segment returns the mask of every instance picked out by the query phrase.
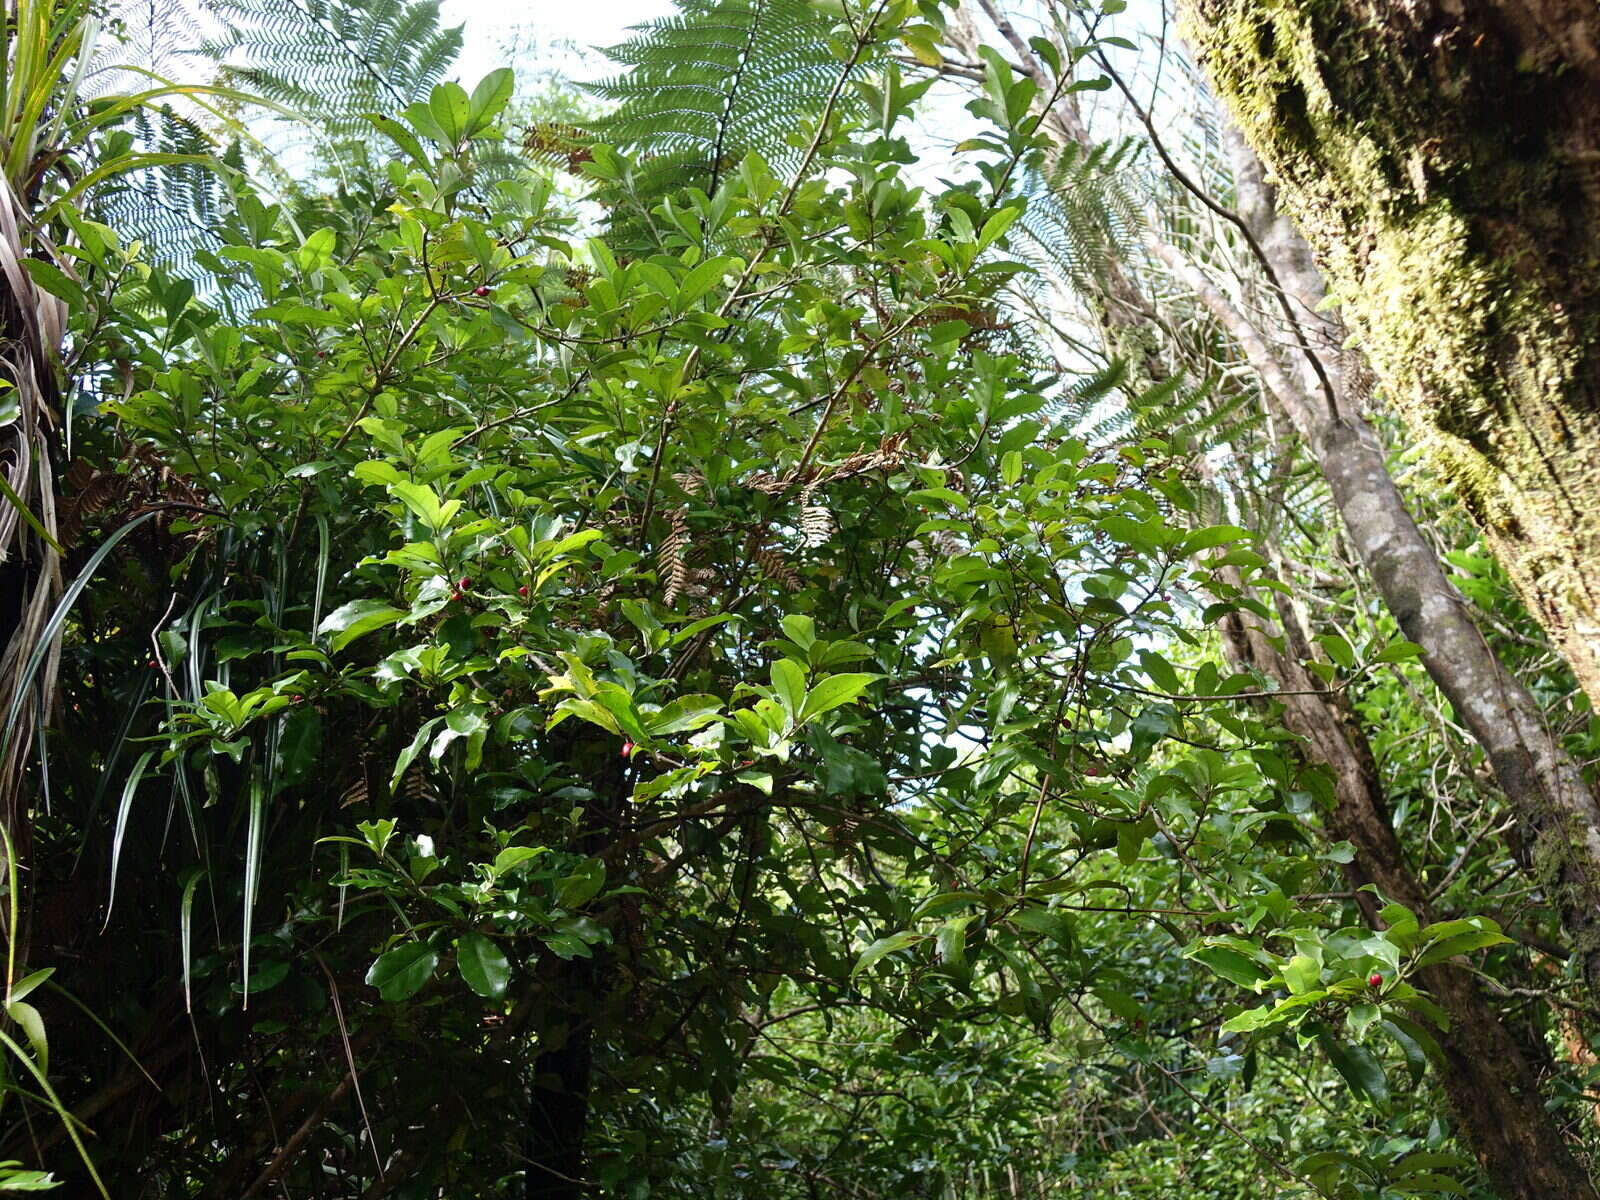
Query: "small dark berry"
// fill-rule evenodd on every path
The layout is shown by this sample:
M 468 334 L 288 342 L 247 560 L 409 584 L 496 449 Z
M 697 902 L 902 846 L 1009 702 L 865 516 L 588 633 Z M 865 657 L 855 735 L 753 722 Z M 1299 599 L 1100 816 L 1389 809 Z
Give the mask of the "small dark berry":
M 1369 976 L 1367 981 L 1370 987 L 1377 988 L 1381 986 L 1383 982 L 1383 976 L 1379 973 L 1374 973 Z
M 482 286 L 480 285 L 474 289 L 474 295 L 481 298 L 486 297 L 490 294 L 490 289 L 486 286 Z
M 631 741 L 625 741 L 621 749 L 621 756 L 628 759 L 633 754 L 635 747 Z
M 459 581 L 457 587 L 463 591 L 471 587 L 471 578 L 463 576 Z
M 320 350 L 316 352 L 317 359 L 325 359 L 327 356 L 327 352 L 323 350 Z
M 518 588 L 518 595 L 526 599 L 530 594 L 530 589 L 525 585 Z

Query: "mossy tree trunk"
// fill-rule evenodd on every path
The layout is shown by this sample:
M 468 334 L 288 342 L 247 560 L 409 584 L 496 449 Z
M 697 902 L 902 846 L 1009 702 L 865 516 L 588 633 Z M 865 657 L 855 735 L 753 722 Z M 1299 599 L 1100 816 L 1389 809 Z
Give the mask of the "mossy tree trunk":
M 1412 514 L 1388 469 L 1386 454 L 1345 374 L 1337 350 L 1346 332 L 1335 315 L 1321 310 L 1326 291 L 1306 243 L 1277 209 L 1274 189 L 1265 182 L 1261 163 L 1230 127 L 1225 133 L 1234 161 L 1235 193 L 1242 221 L 1251 231 L 1297 316 L 1297 329 L 1269 327 L 1268 334 L 1283 347 L 1305 337 L 1310 352 L 1281 356 L 1205 275 L 1170 247 L 1157 245 L 1156 252 L 1233 335 L 1271 398 L 1304 440 L 1327 483 L 1349 539 L 1405 637 L 1420 645 L 1423 665 L 1487 757 L 1516 819 L 1525 862 L 1561 919 L 1592 997 L 1600 997 L 1600 803 L 1577 765 L 1551 733 L 1537 697 L 1495 654 Z
M 1562 650 L 1588 695 L 1600 707 L 1600 6 L 1585 0 L 1182 0 L 1184 29 L 1220 96 L 1276 178 L 1282 201 L 1316 251 L 1346 317 L 1390 395 L 1483 529 L 1522 597 Z
M 1459 1123 L 1460 1132 L 1501 1195 L 1519 1200 L 1597 1196 L 1543 1102 L 1539 1085 L 1549 1066 L 1540 1046 L 1525 1044 L 1465 971 L 1444 965 L 1427 969 L 1420 982 L 1452 1017 L 1451 1029 L 1442 1033 L 1438 1078 Z M 1300 663 L 1312 653 L 1292 610 L 1285 628 L 1298 636 L 1302 657 L 1286 654 L 1257 622 L 1237 622 L 1223 629 L 1233 655 L 1276 679 L 1293 707 L 1285 719 L 1307 742 L 1306 754 L 1334 769 L 1338 805 L 1329 818 L 1329 833 L 1355 847 L 1350 876 L 1355 884 L 1374 883 L 1389 897 L 1428 914 L 1427 894 L 1407 863 L 1394 832 L 1377 767 L 1364 732 L 1342 694 L 1325 691 Z M 1340 423 L 1341 437 L 1319 441 L 1320 424 L 1306 426 L 1320 467 L 1335 474 L 1376 469 L 1382 485 L 1382 513 L 1370 522 L 1340 506 L 1348 527 L 1384 526 L 1397 547 L 1370 546 L 1397 560 L 1392 571 L 1376 563 L 1379 584 L 1399 582 L 1409 570 L 1432 599 L 1440 590 L 1456 596 L 1435 559 L 1422 572 L 1416 552 L 1432 553 L 1387 474 L 1381 447 L 1353 404 L 1334 406 L 1357 419 Z M 1106 339 L 1145 384 L 1161 382 L 1172 374 L 1160 313 L 1116 256 L 1111 257 L 1100 294 L 1086 297 Z M 1507 792 L 1536 799 L 1547 775 L 1563 783 L 1574 770 L 1539 728 L 1537 740 L 1503 755 L 1486 746 Z M 1313 354 L 1319 357 L 1338 399 L 1346 397 L 1332 321 L 1312 320 L 1315 300 L 1292 295 Z M 1043 67 L 992 0 L 976 0 L 1028 73 L 1042 77 Z M 1065 143 L 1093 144 L 1070 102 L 1050 112 L 1047 127 Z M 985 40 L 965 8 L 951 24 L 952 42 L 974 59 Z M 1478 638 L 1494 692 L 1520 688 Z M 1281 279 L 1294 274 L 1289 258 L 1305 250 L 1298 244 L 1266 248 Z M 1279 391 L 1310 405 L 1321 393 L 1300 379 L 1285 379 Z M 1499 744 L 1528 736 L 1525 721 L 1494 729 Z M 1451 601 L 1452 620 L 1431 633 L 1454 636 L 1465 606 Z M 1442 640 L 1437 655 L 1429 655 L 1431 671 L 1454 656 Z M 1593 803 L 1586 790 L 1556 789 L 1576 804 Z M 1587 851 L 1589 843 L 1581 828 L 1570 841 L 1575 855 Z M 1453 671 L 1439 684 L 1448 690 L 1460 679 Z M 1408 607 L 1384 593 L 1397 612 Z M 1376 908 L 1368 906 L 1363 913 L 1376 924 Z M 1537 772 L 1521 769 L 1536 759 Z

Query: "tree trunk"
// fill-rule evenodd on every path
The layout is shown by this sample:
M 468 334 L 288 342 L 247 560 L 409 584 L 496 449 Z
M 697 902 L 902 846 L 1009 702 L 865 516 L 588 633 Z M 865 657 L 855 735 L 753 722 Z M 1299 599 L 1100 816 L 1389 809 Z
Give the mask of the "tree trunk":
M 1444 1057 L 1437 1073 L 1464 1138 L 1503 1200 L 1595 1200 L 1596 1189 L 1567 1147 L 1543 1103 L 1539 1088 L 1541 1068 L 1536 1049 L 1518 1039 L 1465 971 L 1446 963 L 1418 971 L 1415 978 L 1450 1017 L 1450 1029 L 1438 1039 Z M 1326 818 L 1330 834 L 1351 843 L 1356 853 L 1346 871 L 1354 887 L 1374 883 L 1385 897 L 1411 907 L 1423 923 L 1429 921 L 1427 897 L 1408 867 L 1392 825 L 1372 750 L 1344 693 L 1323 692 L 1321 683 L 1300 665 L 1311 654 L 1308 639 L 1292 609 L 1278 596 L 1278 609 L 1289 652 L 1279 653 L 1266 630 L 1243 612 L 1225 617 L 1222 630 L 1233 658 L 1280 682 L 1284 694 L 1285 723 L 1307 741 L 1306 755 L 1334 771 L 1336 807 Z M 1378 929 L 1378 901 L 1369 893 L 1358 893 L 1367 922 Z
M 1419 980 L 1452 1017 L 1452 1030 L 1440 1040 L 1445 1057 L 1439 1076 L 1458 1118 L 1462 1136 L 1504 1196 L 1541 1200 L 1556 1196 L 1594 1199 L 1595 1191 L 1565 1145 L 1539 1098 L 1539 1065 L 1465 974 L 1442 966 L 1419 974 Z M 1336 769 L 1339 801 L 1331 832 L 1352 842 L 1357 856 L 1351 865 L 1359 883 L 1374 882 L 1390 897 L 1425 914 L 1425 893 L 1407 867 L 1387 814 L 1371 750 L 1345 702 L 1331 708 L 1322 696 L 1305 697 L 1303 735 L 1312 738 L 1312 751 Z M 1101 296 L 1088 296 L 1109 343 L 1152 385 L 1170 376 L 1159 318 L 1123 263 L 1113 258 Z M 1456 596 L 1427 543 L 1401 503 L 1369 427 L 1364 420 L 1342 426 L 1361 453 L 1358 470 L 1370 473 L 1394 504 L 1368 518 L 1358 489 L 1340 489 L 1336 496 L 1356 508 L 1344 514 L 1348 526 L 1374 530 L 1386 520 L 1407 564 L 1414 567 L 1425 553 L 1431 573 L 1451 596 Z M 1521 742 L 1529 730 L 1507 722 L 1495 733 L 1518 746 L 1522 755 L 1493 760 L 1508 793 L 1518 783 L 1512 767 L 1533 760 L 1549 769 L 1555 752 L 1534 750 L 1550 744 L 1541 724 L 1534 743 Z M 1258 629 L 1239 644 L 1287 690 L 1306 675 L 1298 663 L 1279 656 Z M 1317 354 L 1333 389 L 1344 390 L 1335 350 L 1339 341 L 1305 318 L 1315 302 L 1300 308 L 1311 353 Z M 1027 70 L 1043 72 L 1025 42 L 1013 32 L 992 0 L 977 0 Z M 1061 140 L 1092 144 L 1071 107 L 1052 110 L 1047 124 Z M 963 9 L 951 24 L 951 41 L 973 58 L 984 40 Z M 1305 392 L 1270 355 L 1255 367 L 1274 366 L 1286 391 Z M 1496 679 L 1516 684 L 1478 637 L 1477 644 L 1493 664 Z M 1404 569 L 1383 573 L 1391 585 L 1407 581 Z M 1384 597 L 1396 611 L 1408 608 L 1403 596 Z M 1574 804 L 1580 800 L 1569 790 L 1562 793 Z M 1443 661 L 1435 654 L 1429 667 L 1436 669 Z M 1458 597 L 1453 608 L 1465 619 Z M 1241 637 L 1254 627 L 1238 626 Z
M 1600 708 L 1600 270 L 1600 8 L 1583 0 L 1182 0 L 1184 27 L 1216 89 L 1279 183 L 1286 207 L 1319 255 L 1347 318 L 1394 401 L 1482 528 L 1529 608 L 1544 624 L 1595 705 Z
M 592 1065 L 592 1028 L 585 1023 L 569 1032 L 560 1046 L 539 1055 L 535 1067 L 528 1132 L 528 1166 L 525 1194 L 529 1200 L 580 1200 L 591 1193 L 591 1186 L 585 1179 L 590 1080 Z
M 1350 393 L 1342 366 L 1343 327 L 1319 309 L 1326 293 L 1308 245 L 1280 214 L 1257 159 L 1233 137 L 1235 180 L 1242 217 L 1284 290 L 1298 328 L 1273 328 L 1264 338 L 1201 273 L 1166 246 L 1153 247 L 1243 348 L 1266 393 L 1277 399 L 1310 449 L 1359 556 L 1406 638 L 1423 647 L 1422 663 L 1485 753 L 1518 820 L 1522 843 L 1531 852 L 1531 867 L 1580 958 L 1591 999 L 1600 997 L 1600 805 L 1572 759 L 1555 743 L 1533 694 L 1500 662 L 1472 619 L 1470 607 L 1448 579 L 1435 552 L 1411 516 L 1389 472 L 1383 448 Z M 1108 262 L 1097 314 L 1110 346 L 1129 357 L 1147 383 L 1158 383 L 1172 372 L 1160 355 L 1162 336 L 1153 307 L 1115 256 Z M 1044 70 L 992 0 L 978 2 L 1046 94 Z M 1061 140 L 1089 148 L 1092 142 L 1070 102 L 1051 111 L 1046 124 Z M 974 57 L 982 37 L 963 12 L 952 28 L 952 41 Z M 1286 368 L 1267 343 L 1295 346 L 1302 336 L 1305 347 Z
M 1600 997 L 1600 806 L 1577 765 L 1555 740 L 1531 691 L 1500 662 L 1472 618 L 1470 607 L 1447 577 L 1433 549 L 1416 524 L 1388 470 L 1384 449 L 1348 389 L 1336 352 L 1343 328 L 1319 310 L 1325 291 L 1306 244 L 1275 208 L 1274 194 L 1254 156 L 1235 137 L 1235 181 L 1241 213 L 1296 313 L 1300 331 L 1325 368 L 1323 376 L 1312 370 L 1308 354 L 1291 354 L 1292 374 L 1245 319 L 1204 275 L 1165 245 L 1155 249 L 1241 345 L 1250 364 L 1312 451 L 1353 545 L 1405 637 L 1422 647 L 1422 664 L 1490 760 L 1497 781 L 1515 813 L 1534 874 L 1555 909 L 1580 960 L 1591 997 Z M 1289 330 L 1278 330 L 1279 344 L 1296 343 Z

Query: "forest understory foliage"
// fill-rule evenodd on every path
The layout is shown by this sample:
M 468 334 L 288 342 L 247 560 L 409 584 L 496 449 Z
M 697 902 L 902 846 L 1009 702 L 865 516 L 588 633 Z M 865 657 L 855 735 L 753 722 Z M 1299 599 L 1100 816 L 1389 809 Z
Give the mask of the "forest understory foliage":
M 898 1198 L 1592 1196 L 1600 1144 L 1600 719 L 1507 570 L 1370 364 L 1262 162 L 1211 95 L 1159 5 L 1108 0 L 686 0 L 612 50 L 607 80 L 582 86 L 509 68 L 458 81 L 459 34 L 416 0 L 213 0 L 200 28 L 180 9 L 8 0 L 0 108 L 0 782 L 6 977 L 0 1040 L 0 1190 L 128 1198 Z

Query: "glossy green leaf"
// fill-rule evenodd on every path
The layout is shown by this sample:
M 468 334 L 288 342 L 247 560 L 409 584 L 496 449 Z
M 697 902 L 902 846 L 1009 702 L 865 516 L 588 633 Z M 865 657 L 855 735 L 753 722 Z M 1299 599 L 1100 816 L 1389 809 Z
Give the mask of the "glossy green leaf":
M 407 941 L 381 955 L 372 963 L 365 977 L 366 983 L 376 988 L 385 1001 L 396 1002 L 408 999 L 424 986 L 432 977 L 437 966 L 438 954 L 428 943 L 417 941 Z
M 469 932 L 458 939 L 456 944 L 458 969 L 463 979 L 475 993 L 489 999 L 501 999 L 505 996 L 510 975 L 510 965 L 507 957 L 496 942 L 478 932 Z

